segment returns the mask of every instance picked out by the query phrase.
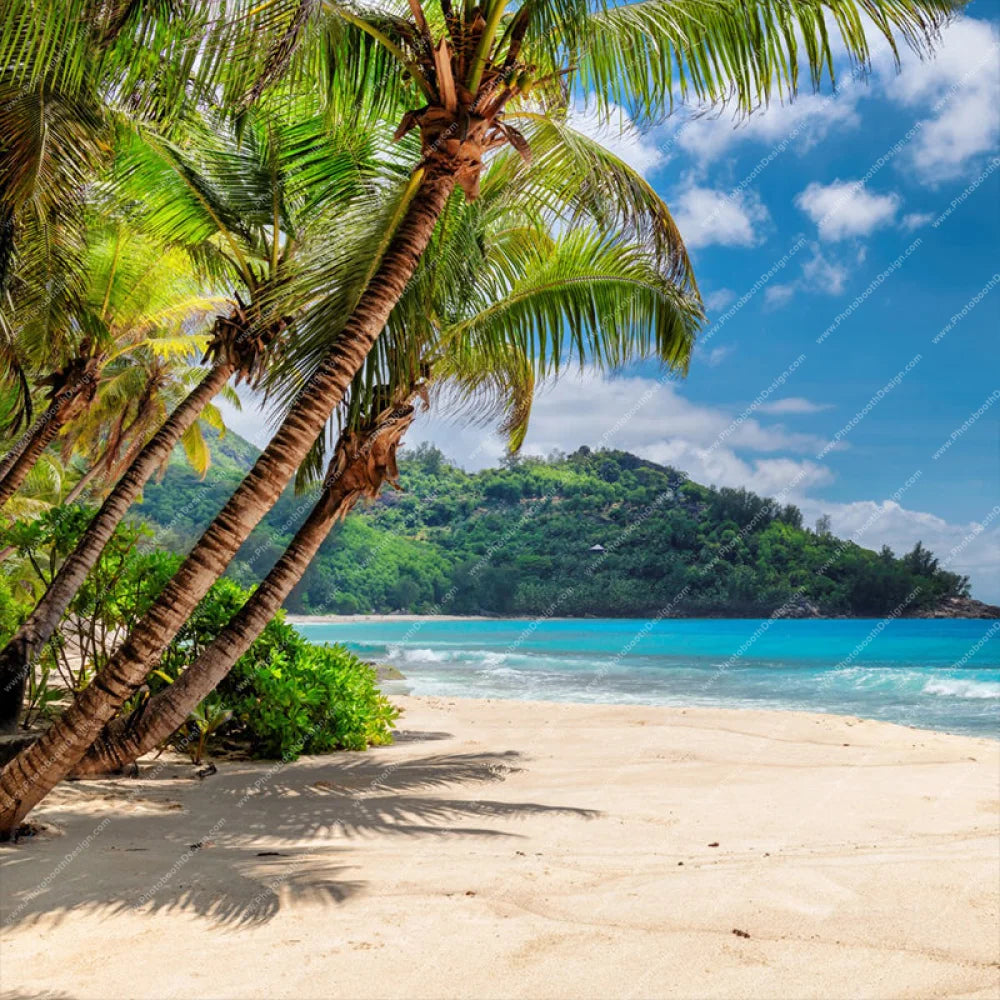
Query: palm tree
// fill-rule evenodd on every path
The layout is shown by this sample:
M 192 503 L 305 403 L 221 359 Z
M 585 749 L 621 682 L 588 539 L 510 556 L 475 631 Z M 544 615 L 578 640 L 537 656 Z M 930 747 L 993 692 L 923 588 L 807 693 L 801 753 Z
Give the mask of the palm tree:
M 25 0 L 0 10 L 0 376 L 14 377 L 27 423 L 32 422 L 30 387 L 11 349 L 14 333 L 7 310 L 11 297 L 20 298 L 20 312 L 65 328 L 66 308 L 83 288 L 86 214 L 95 173 L 109 162 L 115 129 L 128 122 L 154 121 L 164 128 L 193 100 L 213 85 L 211 61 L 198 63 L 196 43 L 212 36 L 210 5 L 191 2 L 113 4 L 103 0 L 69 0 L 56 4 Z M 16 461 L 18 445 L 8 453 L 9 463 Z M 35 439 L 34 434 L 19 441 L 20 449 Z M 163 72 L 169 63 L 175 72 Z
M 590 93 L 598 108 L 623 107 L 640 120 L 656 117 L 679 95 L 706 101 L 732 100 L 744 112 L 775 94 L 797 90 L 801 58 L 815 85 L 833 61 L 831 36 L 837 35 L 850 59 L 865 66 L 869 49 L 862 14 L 894 45 L 894 31 L 916 47 L 927 47 L 954 5 L 948 0 L 791 0 L 643 0 L 595 9 L 588 3 L 550 0 L 509 9 L 503 0 L 457 10 L 446 0 L 429 16 L 416 0 L 410 0 L 410 18 L 329 2 L 284 4 L 276 0 L 255 9 L 289 9 L 290 18 L 263 66 L 253 68 L 251 59 L 236 59 L 232 76 L 259 71 L 244 95 L 251 102 L 319 36 L 324 51 L 329 50 L 329 23 L 336 22 L 340 39 L 367 38 L 366 74 L 376 74 L 384 92 L 408 91 L 421 104 L 402 117 L 397 135 L 419 130 L 420 158 L 401 197 L 391 205 L 378 262 L 345 319 L 318 305 L 311 318 L 339 335 L 308 380 L 266 449 L 141 622 L 61 719 L 0 771 L 0 831 L 9 831 L 68 773 L 129 695 L 288 483 L 349 387 L 414 274 L 454 188 L 476 198 L 485 154 L 508 142 L 528 156 L 523 136 L 504 117 L 521 105 L 540 115 L 553 106 L 563 107 L 571 86 Z M 831 32 L 827 12 L 837 27 Z
M 656 248 L 582 228 L 555 238 L 518 210 L 511 188 L 492 185 L 487 177 L 484 196 L 474 212 L 452 200 L 447 224 L 438 231 L 433 249 L 404 296 L 341 409 L 342 428 L 317 501 L 284 553 L 234 618 L 180 677 L 148 702 L 138 722 L 114 721 L 73 771 L 78 776 L 122 768 L 169 737 L 222 680 L 265 628 L 305 571 L 334 524 L 347 515 L 361 497 L 376 497 L 385 483 L 397 480 L 395 452 L 412 420 L 415 402 L 433 390 L 452 406 L 473 407 L 480 420 L 499 415 L 512 449 L 519 447 L 527 427 L 536 382 L 574 360 L 612 369 L 653 354 L 670 370 L 686 371 L 702 312 L 697 296 L 676 286 L 658 271 Z
M 83 289 L 64 305 L 66 324 L 57 328 L 18 301 L 10 314 L 15 332 L 19 370 L 29 373 L 29 382 L 50 387 L 51 403 L 27 434 L 24 446 L 11 449 L 17 455 L 0 481 L 0 507 L 18 490 L 28 472 L 48 445 L 61 435 L 66 451 L 75 438 L 73 427 L 82 417 L 123 402 L 121 379 L 130 380 L 137 359 L 158 358 L 175 364 L 204 349 L 208 338 L 195 332 L 200 320 L 225 300 L 204 294 L 185 254 L 126 231 L 122 224 L 103 228 L 99 220 L 89 219 L 90 236 L 81 258 L 87 280 Z
M 97 420 L 110 406 L 127 415 L 127 390 L 135 387 L 136 375 L 144 370 L 159 369 L 158 383 L 143 386 L 148 398 L 142 420 L 158 407 L 157 392 L 163 390 L 161 401 L 169 397 L 179 369 L 189 369 L 190 355 L 204 351 L 210 337 L 197 331 L 205 317 L 226 300 L 203 292 L 186 254 L 133 231 L 122 223 L 109 225 L 92 217 L 89 221 L 90 239 L 80 258 L 89 280 L 65 308 L 65 325 L 54 326 L 27 305 L 23 321 L 20 308 L 11 309 L 19 369 L 24 372 L 42 371 L 41 377 L 31 375 L 28 380 L 64 386 L 37 423 L 44 424 L 12 462 L 0 495 L 9 502 L 47 446 L 62 433 L 66 458 L 88 421 Z M 10 667 L 7 662 L 0 669 L 6 697 L 1 699 L 8 730 L 16 723 L 26 671 Z M 198 416 L 196 408 L 176 408 L 174 425 L 185 432 Z M 59 343 L 71 358 L 56 371 L 44 374 L 53 361 L 53 350 Z M 154 452 L 160 462 L 149 461 L 148 477 L 169 455 L 172 445 Z M 19 645 L 38 619 L 30 618 L 15 637 Z M 197 396 L 221 389 L 210 382 L 191 393 Z
M 197 448 L 197 421 L 233 375 L 252 383 L 261 375 L 270 352 L 279 348 L 291 318 L 283 314 L 260 320 L 271 289 L 290 280 L 313 242 L 323 245 L 330 236 L 329 217 L 353 199 L 368 203 L 368 188 L 377 164 L 370 130 L 360 127 L 362 109 L 354 108 L 349 120 L 332 122 L 316 113 L 286 121 L 269 116 L 244 116 L 239 135 L 217 120 L 214 130 L 192 122 L 184 149 L 147 129 L 123 137 L 116 166 L 114 197 L 129 206 L 141 229 L 129 236 L 143 244 L 182 248 L 196 259 L 216 283 L 230 288 L 230 310 L 216 317 L 206 354 L 212 365 L 119 475 L 115 486 L 34 609 L 0 653 L 0 732 L 16 729 L 28 670 L 57 628 L 64 613 L 116 528 L 152 474 L 166 461 L 177 442 Z M 165 253 L 167 261 L 180 255 L 176 248 Z

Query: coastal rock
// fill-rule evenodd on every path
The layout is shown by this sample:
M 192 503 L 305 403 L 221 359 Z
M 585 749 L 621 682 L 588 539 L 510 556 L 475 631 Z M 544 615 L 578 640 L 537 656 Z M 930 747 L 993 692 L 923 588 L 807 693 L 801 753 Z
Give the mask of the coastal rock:
M 918 617 L 933 618 L 994 619 L 1000 619 L 1000 606 L 992 605 L 970 598 L 952 597 L 945 599 L 936 607 Z
M 402 680 L 406 679 L 404 674 L 394 666 L 387 664 L 374 664 L 377 678 L 379 682 Z
M 796 619 L 810 619 L 823 617 L 817 605 L 804 598 L 799 598 L 788 602 L 775 612 L 774 617 Z

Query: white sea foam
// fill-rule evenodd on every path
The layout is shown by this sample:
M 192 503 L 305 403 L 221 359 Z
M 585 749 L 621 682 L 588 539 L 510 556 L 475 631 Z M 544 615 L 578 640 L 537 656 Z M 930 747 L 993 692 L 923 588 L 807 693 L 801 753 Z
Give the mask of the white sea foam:
M 1000 683 L 979 681 L 959 678 L 939 678 L 928 681 L 923 688 L 923 693 L 951 697 L 969 699 L 1000 699 Z
M 449 658 L 446 654 L 429 648 L 404 648 L 389 645 L 388 650 L 388 656 L 394 663 L 445 663 Z

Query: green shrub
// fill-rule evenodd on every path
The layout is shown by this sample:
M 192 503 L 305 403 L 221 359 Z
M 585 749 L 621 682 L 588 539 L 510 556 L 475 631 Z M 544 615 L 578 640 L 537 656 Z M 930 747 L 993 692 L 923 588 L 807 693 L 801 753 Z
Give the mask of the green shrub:
M 326 753 L 337 749 L 362 750 L 371 745 L 382 745 L 391 742 L 391 727 L 399 713 L 377 688 L 375 669 L 341 646 L 317 647 L 303 641 L 293 649 L 272 649 L 268 661 L 257 665 L 253 674 L 247 677 L 245 664 L 241 668 L 243 683 L 236 679 L 243 692 L 234 702 L 234 716 L 251 740 L 254 752 L 260 756 L 293 760 L 302 754 Z
M 374 670 L 345 649 L 312 646 L 278 613 L 218 688 L 198 706 L 175 736 L 197 760 L 224 739 L 247 740 L 256 755 L 293 759 L 303 753 L 325 753 L 339 748 L 355 750 L 390 742 L 392 723 L 398 713 L 378 690 Z M 26 722 L 51 715 L 65 695 L 79 691 L 112 654 L 116 634 L 134 629 L 182 560 L 170 552 L 143 550 L 142 543 L 151 533 L 143 525 L 120 524 L 99 561 L 71 603 L 62 631 L 51 639 L 28 689 Z M 147 680 L 147 687 L 124 702 L 123 716 L 140 708 L 144 699 L 172 683 L 211 644 L 252 593 L 229 578 L 218 579 L 175 636 Z M 72 506 L 53 510 L 32 521 L 16 523 L 0 531 L 0 545 L 14 544 L 25 569 L 17 587 L 26 594 L 40 594 L 89 522 L 93 510 Z M 12 634 L 32 604 L 19 599 L 7 580 L 0 578 L 0 640 Z

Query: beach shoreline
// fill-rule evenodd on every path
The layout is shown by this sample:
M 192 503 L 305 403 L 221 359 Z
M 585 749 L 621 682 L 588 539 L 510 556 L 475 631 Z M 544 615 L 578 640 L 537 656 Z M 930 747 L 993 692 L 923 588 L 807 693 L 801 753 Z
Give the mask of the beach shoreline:
M 884 723 L 803 712 L 406 697 L 394 746 L 291 762 L 221 761 L 211 777 L 175 755 L 143 762 L 139 778 L 65 783 L 33 816 L 48 832 L 3 849 L 1 995 L 156 998 L 469 997 L 994 997 L 1000 987 L 999 743 Z

